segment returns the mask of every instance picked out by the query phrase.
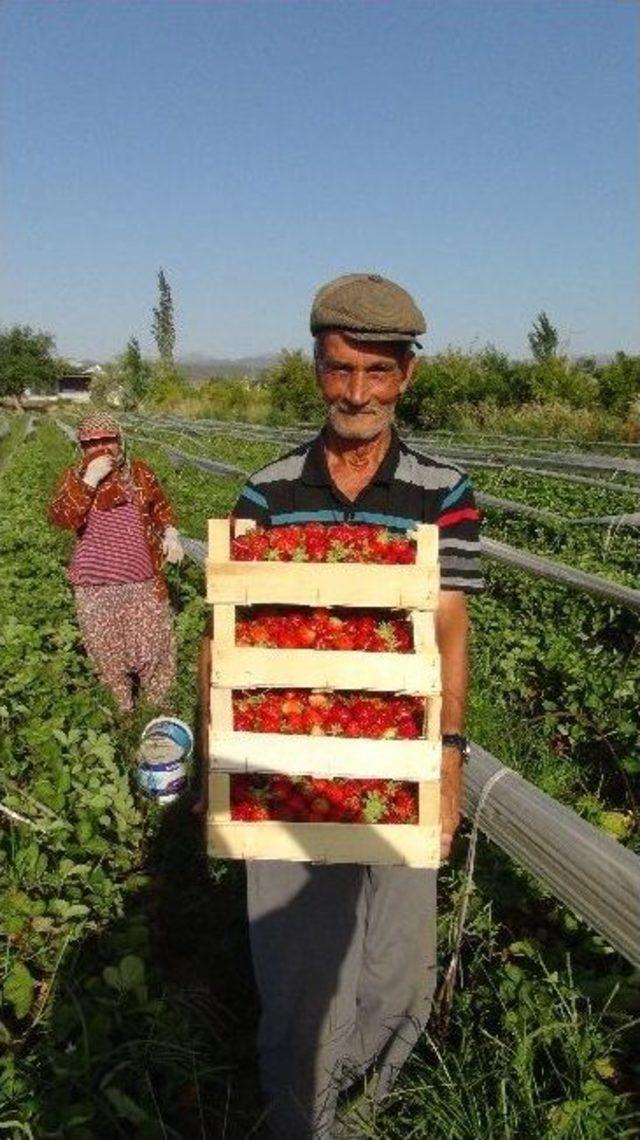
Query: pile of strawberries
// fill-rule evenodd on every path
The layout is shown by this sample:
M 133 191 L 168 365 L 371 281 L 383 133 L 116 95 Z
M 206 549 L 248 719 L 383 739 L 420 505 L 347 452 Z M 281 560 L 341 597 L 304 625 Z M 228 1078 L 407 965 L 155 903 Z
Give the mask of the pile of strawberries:
M 346 610 L 318 608 L 304 610 L 282 606 L 256 606 L 248 610 L 241 610 L 236 625 L 236 641 L 241 645 L 284 648 L 289 649 L 307 648 L 329 650 L 355 650 L 377 652 L 409 652 L 413 646 L 410 623 L 403 616 L 389 616 L 388 611 L 357 609 Z
M 383 779 L 334 779 L 303 777 L 242 775 L 233 777 L 231 795 L 232 818 L 245 821 L 274 820 L 305 822 L 397 823 L 417 823 L 417 803 L 414 784 Z
M 423 733 L 424 703 L 421 698 L 351 692 L 259 689 L 234 693 L 234 728 L 239 731 L 356 737 L 374 739 L 416 739 Z M 415 823 L 417 819 L 417 785 L 385 779 L 328 779 L 301 777 L 247 775 L 231 777 L 231 815 L 234 820 L 277 820 L 307 822 Z M 411 627 L 404 616 L 390 615 L 388 611 L 293 608 L 281 606 L 260 606 L 240 612 L 237 627 L 237 644 L 263 647 L 408 652 L 412 649 Z M 415 546 L 408 540 L 381 527 L 309 524 L 265 529 L 257 528 L 232 542 L 232 559 L 246 561 L 330 561 L 405 564 L 415 562 Z
M 359 737 L 374 739 L 416 739 L 421 735 L 424 716 L 424 702 L 420 697 L 370 694 L 335 691 L 331 693 L 309 690 L 260 689 L 239 691 L 234 696 L 234 729 L 239 731 Z
M 330 524 L 311 523 L 303 525 L 277 526 L 270 529 L 257 528 L 232 542 L 232 559 L 240 561 L 265 561 L 357 562 L 399 564 L 415 563 L 415 545 L 404 537 L 395 535 L 384 527 L 370 525 Z

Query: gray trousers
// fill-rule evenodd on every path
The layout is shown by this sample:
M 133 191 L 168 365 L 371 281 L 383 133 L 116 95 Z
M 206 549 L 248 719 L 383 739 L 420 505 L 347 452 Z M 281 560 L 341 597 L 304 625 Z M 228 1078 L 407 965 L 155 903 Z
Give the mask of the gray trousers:
M 376 1100 L 386 1095 L 426 1023 L 435 986 L 436 900 L 436 871 L 407 868 L 256 861 L 247 863 L 248 914 L 254 973 L 261 1001 L 258 1047 L 262 1084 L 269 1106 L 269 1126 L 281 1140 L 331 1140 L 338 1093 L 374 1067 L 376 1075 Z

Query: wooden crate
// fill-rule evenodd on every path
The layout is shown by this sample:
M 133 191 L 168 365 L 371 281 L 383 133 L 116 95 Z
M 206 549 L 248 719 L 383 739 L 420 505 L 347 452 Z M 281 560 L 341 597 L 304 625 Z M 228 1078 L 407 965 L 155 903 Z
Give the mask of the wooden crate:
M 440 665 L 435 636 L 435 616 L 439 589 L 438 528 L 423 523 L 416 528 L 416 564 L 392 565 L 329 563 L 234 562 L 230 561 L 231 524 L 238 536 L 255 525 L 247 520 L 212 519 L 209 523 L 209 550 L 207 566 L 207 600 L 213 605 L 213 636 L 211 650 L 211 707 L 207 838 L 209 855 L 228 858 L 273 859 L 335 863 L 403 864 L 429 868 L 439 865 L 440 738 Z M 329 689 L 357 689 L 420 695 L 426 698 L 425 738 L 416 740 L 372 740 L 322 736 L 269 734 L 233 731 L 232 690 L 251 687 Z M 339 777 L 411 780 L 419 784 L 419 820 L 417 824 L 292 823 L 277 821 L 232 821 L 230 806 L 230 774 L 246 772 Z M 410 610 L 415 650 L 410 654 L 339 651 L 268 649 L 235 645 L 236 607 L 260 604 L 392 608 Z

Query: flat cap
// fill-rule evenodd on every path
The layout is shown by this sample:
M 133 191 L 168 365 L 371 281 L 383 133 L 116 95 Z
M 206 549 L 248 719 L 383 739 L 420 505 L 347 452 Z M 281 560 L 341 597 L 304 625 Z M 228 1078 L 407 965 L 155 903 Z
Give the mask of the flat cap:
M 415 342 L 417 336 L 427 330 L 424 316 L 408 292 L 396 283 L 377 274 L 368 273 L 342 275 L 318 289 L 311 308 L 310 325 L 312 335 L 331 330 L 344 332 L 359 340 L 398 341 Z

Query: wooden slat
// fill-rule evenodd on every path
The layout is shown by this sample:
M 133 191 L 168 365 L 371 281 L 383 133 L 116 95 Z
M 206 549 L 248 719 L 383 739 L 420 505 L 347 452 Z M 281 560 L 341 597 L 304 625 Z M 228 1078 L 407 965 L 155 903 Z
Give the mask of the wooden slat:
M 334 863 L 362 863 L 378 865 L 404 865 L 435 868 L 439 865 L 440 845 L 439 826 L 348 824 L 318 823 L 314 824 L 267 822 L 234 822 L 218 825 L 208 823 L 208 852 L 211 856 L 239 859 L 274 859 Z
M 213 632 L 212 655 L 216 652 L 233 652 L 235 648 L 236 634 L 236 605 L 230 605 L 216 604 L 213 608 Z
M 431 610 L 436 609 L 438 598 L 438 575 L 436 569 L 415 564 L 394 566 L 375 564 L 341 563 L 315 563 L 310 574 L 310 564 L 263 561 L 249 562 L 229 562 L 216 559 L 210 548 L 207 566 L 207 599 L 209 603 L 224 602 L 242 605 L 265 604 L 391 608 Z
M 434 744 L 441 745 L 441 716 L 442 702 L 441 695 L 428 700 L 426 708 L 426 730 L 423 734 L 430 743 Z
M 215 562 L 229 562 L 231 555 L 231 534 L 230 530 L 231 524 L 229 518 L 213 518 L 208 520 L 208 557 Z
M 382 778 L 413 781 L 413 782 L 438 780 L 440 768 L 440 741 L 430 742 L 423 740 L 369 740 L 340 737 L 221 731 L 213 721 L 210 733 L 210 764 L 213 771 L 244 773 L 249 772 L 273 773 L 280 772 L 290 776 L 299 775 L 360 778 Z
M 230 807 L 230 775 L 211 771 L 209 775 L 209 819 L 216 824 L 229 822 L 231 818 Z
M 212 685 L 238 689 L 260 686 L 279 688 L 294 687 L 343 690 L 357 689 L 369 691 L 436 695 L 439 690 L 439 675 L 438 660 L 436 654 L 405 654 L 303 649 L 290 651 L 240 646 L 226 648 L 215 643 L 213 648 L 211 666 Z
M 439 532 L 437 526 L 428 524 L 418 524 L 410 536 L 416 540 L 416 564 L 423 568 L 428 567 L 434 567 L 438 566 L 439 550 Z
M 410 614 L 410 620 L 412 627 L 414 652 L 418 653 L 422 652 L 433 653 L 436 644 L 435 629 L 435 617 L 434 613 L 425 611 L 413 610 Z
M 230 820 L 230 777 L 226 774 L 210 770 L 208 783 L 209 789 L 209 818 L 216 823 L 226 822 Z M 210 696 L 210 713 L 211 723 L 217 726 L 220 732 L 233 733 L 233 723 L 232 694 L 229 690 L 221 689 L 212 689 Z

